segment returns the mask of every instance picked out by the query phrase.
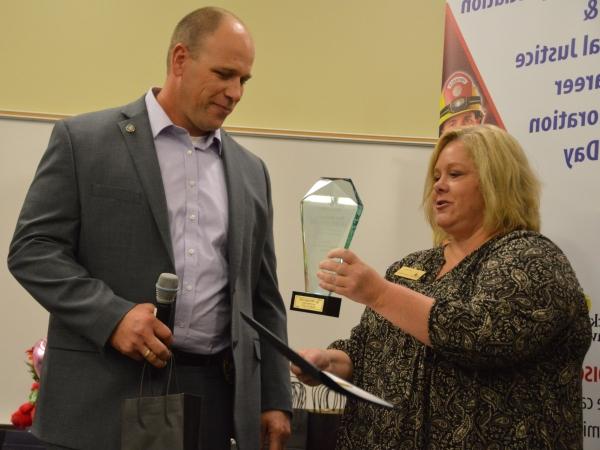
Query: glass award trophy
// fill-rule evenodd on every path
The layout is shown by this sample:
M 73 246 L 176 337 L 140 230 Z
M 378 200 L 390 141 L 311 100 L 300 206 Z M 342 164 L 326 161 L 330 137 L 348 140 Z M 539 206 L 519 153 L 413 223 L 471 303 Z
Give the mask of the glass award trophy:
M 290 309 L 309 313 L 339 317 L 341 299 L 320 288 L 317 273 L 319 269 L 319 263 L 327 258 L 327 254 L 334 248 L 348 248 L 354 235 L 360 217 L 363 210 L 363 205 L 351 180 L 342 178 L 320 178 L 305 195 L 301 202 L 301 217 L 304 259 L 305 292 L 293 291 Z

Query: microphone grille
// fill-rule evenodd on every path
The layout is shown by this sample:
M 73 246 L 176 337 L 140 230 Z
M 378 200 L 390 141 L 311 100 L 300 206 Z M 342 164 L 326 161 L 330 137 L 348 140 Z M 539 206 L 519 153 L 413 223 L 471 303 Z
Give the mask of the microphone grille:
M 158 280 L 156 284 L 156 296 L 157 302 L 162 303 L 171 303 L 174 301 L 178 288 L 178 279 L 177 275 L 169 273 L 161 273 Z

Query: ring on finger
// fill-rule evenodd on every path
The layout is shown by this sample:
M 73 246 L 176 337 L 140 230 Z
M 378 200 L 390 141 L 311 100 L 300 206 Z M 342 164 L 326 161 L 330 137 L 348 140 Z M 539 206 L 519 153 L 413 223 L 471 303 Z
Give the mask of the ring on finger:
M 146 360 L 152 363 L 153 362 L 158 359 L 157 355 L 151 351 L 149 351 L 147 355 L 145 357 Z
M 152 351 L 148 348 L 146 348 L 146 349 L 142 354 L 143 358 L 147 358 L 151 352 Z

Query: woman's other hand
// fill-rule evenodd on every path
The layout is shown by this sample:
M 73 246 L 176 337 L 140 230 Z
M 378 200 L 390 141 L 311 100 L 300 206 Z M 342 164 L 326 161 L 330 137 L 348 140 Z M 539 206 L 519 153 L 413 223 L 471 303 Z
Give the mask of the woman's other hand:
M 329 370 L 331 363 L 331 361 L 326 350 L 318 349 L 305 349 L 298 352 L 301 356 L 320 370 Z M 311 386 L 315 386 L 321 384 L 320 380 L 316 380 L 302 371 L 297 365 L 291 364 L 291 372 L 303 383 Z

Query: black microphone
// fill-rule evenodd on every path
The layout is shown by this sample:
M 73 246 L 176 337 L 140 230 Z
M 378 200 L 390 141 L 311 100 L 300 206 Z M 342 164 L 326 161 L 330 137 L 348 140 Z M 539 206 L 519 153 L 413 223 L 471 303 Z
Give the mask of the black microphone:
M 178 279 L 177 275 L 169 273 L 161 273 L 156 284 L 156 304 L 157 308 L 156 317 L 165 324 L 172 330 L 173 326 L 172 319 L 173 309 L 178 288 Z

